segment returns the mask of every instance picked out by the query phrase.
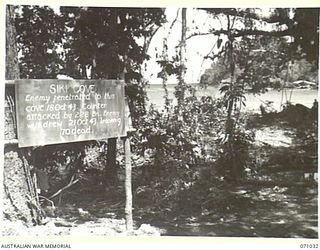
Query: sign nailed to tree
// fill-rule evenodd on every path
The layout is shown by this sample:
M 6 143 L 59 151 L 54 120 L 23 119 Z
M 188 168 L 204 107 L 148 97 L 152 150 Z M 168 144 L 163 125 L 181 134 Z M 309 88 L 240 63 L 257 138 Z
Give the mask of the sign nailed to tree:
M 49 80 L 16 80 L 17 113 L 19 146 L 22 147 L 62 143 L 90 140 L 126 136 L 125 104 L 124 93 L 124 81 L 120 80 Z

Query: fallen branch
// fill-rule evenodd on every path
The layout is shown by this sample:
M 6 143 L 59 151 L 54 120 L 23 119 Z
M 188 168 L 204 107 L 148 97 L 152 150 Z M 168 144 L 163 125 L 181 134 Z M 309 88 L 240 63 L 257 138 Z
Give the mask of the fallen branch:
M 59 190 L 54 194 L 49 197 L 49 199 L 51 199 L 55 197 L 61 193 L 63 191 L 67 189 L 78 182 L 80 179 L 78 179 L 74 180 L 75 175 L 74 174 L 71 178 L 69 183 L 65 186 Z
M 51 203 L 52 208 L 55 208 L 54 202 L 53 201 L 49 199 L 44 196 L 39 195 L 39 198 L 41 198 L 49 202 L 50 203 Z

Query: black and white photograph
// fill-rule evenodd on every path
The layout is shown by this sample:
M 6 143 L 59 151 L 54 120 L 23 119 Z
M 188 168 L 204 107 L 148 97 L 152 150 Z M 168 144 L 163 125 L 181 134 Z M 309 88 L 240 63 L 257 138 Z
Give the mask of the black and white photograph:
M 78 237 L 105 236 L 111 237 L 172 236 L 218 238 L 250 238 L 303 239 L 295 248 L 319 248 L 315 240 L 319 239 L 318 196 L 318 94 L 319 72 L 319 7 L 232 7 L 224 8 L 211 6 L 123 7 L 108 6 L 107 2 L 99 6 L 87 4 L 75 6 L 57 2 L 49 5 L 27 4 L 5 4 L 5 56 L 4 115 L 2 217 L 1 235 L 19 237 L 73 236 Z M 14 245 L 8 242 L 0 248 L 35 248 L 27 243 Z M 71 248 L 68 243 L 41 245 L 37 248 Z

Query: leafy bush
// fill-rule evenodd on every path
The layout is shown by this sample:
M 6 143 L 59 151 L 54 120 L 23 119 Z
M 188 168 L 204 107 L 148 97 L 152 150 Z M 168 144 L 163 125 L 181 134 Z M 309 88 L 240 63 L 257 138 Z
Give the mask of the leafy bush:
M 243 177 L 244 171 L 248 163 L 252 160 L 250 157 L 250 146 L 252 145 L 254 138 L 254 132 L 246 129 L 246 125 L 247 117 L 239 114 L 239 120 L 235 124 L 235 128 L 233 132 L 233 140 L 229 140 L 225 136 L 219 139 L 219 146 L 220 144 L 219 152 L 219 156 L 216 163 L 218 175 L 224 177 L 231 179 L 235 179 Z
M 221 110 L 222 104 L 221 100 L 214 100 L 208 96 L 203 96 L 198 98 L 194 96 L 190 96 L 185 98 L 183 107 L 179 115 L 177 106 L 169 105 L 164 110 L 160 111 L 151 106 L 138 128 L 132 139 L 134 147 L 134 152 L 140 155 L 144 160 L 140 161 L 141 165 L 135 165 L 134 172 L 141 172 L 140 176 L 134 184 L 138 186 L 137 191 L 142 197 L 142 190 L 147 191 L 144 186 L 153 185 L 152 192 L 158 195 L 152 195 L 156 202 L 159 202 L 158 196 L 163 200 L 175 197 L 183 190 L 188 190 L 199 179 L 201 168 L 211 163 L 216 157 L 217 142 L 224 128 L 222 121 L 223 110 Z

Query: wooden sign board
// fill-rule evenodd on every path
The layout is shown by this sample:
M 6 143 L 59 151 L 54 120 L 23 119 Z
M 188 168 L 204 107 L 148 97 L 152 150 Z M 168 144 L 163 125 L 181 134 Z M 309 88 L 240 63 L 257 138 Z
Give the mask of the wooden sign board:
M 92 140 L 126 136 L 125 98 L 124 91 L 124 80 L 51 80 L 48 79 L 44 80 L 15 80 L 17 107 L 17 123 L 19 147 L 43 145 Z

